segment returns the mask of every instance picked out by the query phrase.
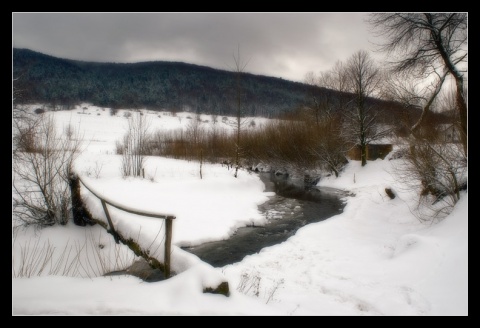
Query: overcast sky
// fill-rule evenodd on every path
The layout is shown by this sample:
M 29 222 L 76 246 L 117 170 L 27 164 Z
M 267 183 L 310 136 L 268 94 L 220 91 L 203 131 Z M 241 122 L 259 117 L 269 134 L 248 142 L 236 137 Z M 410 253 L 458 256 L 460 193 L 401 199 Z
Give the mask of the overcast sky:
M 278 77 L 295 81 L 302 81 L 308 71 L 312 71 L 316 73 L 330 69 L 337 60 L 344 60 L 360 49 L 372 50 L 374 38 L 368 32 L 368 25 L 364 21 L 366 13 L 81 13 L 12 13 L 12 46 L 19 48 L 26 48 L 59 57 L 90 61 L 113 62 L 132 62 L 158 60 L 179 61 L 229 70 L 234 66 L 233 54 L 240 46 L 240 55 L 243 62 L 248 62 L 245 71 L 252 73 Z

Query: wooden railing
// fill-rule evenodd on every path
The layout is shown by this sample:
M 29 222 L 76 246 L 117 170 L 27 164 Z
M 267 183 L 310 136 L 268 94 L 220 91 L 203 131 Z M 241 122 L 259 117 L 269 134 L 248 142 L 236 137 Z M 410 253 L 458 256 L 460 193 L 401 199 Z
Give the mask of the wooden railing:
M 119 236 L 117 232 L 116 232 L 107 207 L 107 204 L 116 208 L 123 211 L 137 215 L 155 218 L 164 219 L 165 221 L 165 240 L 164 265 L 165 271 L 164 273 L 166 278 L 170 277 L 171 248 L 172 232 L 173 219 L 175 219 L 175 215 L 162 214 L 151 212 L 138 210 L 134 210 L 124 207 L 118 203 L 114 201 L 101 196 L 96 192 L 87 184 L 79 176 L 79 180 L 85 187 L 89 191 L 98 198 L 99 198 L 102 204 L 111 232 L 114 237 L 117 244 L 119 243 Z

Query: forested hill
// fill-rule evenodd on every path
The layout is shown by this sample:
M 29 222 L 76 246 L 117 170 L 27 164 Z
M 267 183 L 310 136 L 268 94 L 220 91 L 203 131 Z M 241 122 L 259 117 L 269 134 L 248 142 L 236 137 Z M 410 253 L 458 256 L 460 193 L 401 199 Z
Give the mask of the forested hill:
M 145 107 L 153 109 L 185 110 L 223 114 L 233 114 L 235 109 L 237 80 L 235 73 L 186 63 L 157 61 L 125 64 L 117 63 L 98 63 L 61 59 L 25 49 L 13 49 L 13 76 L 18 79 L 16 88 L 21 90 L 20 102 L 42 102 L 68 105 L 83 102 L 90 102 L 99 106 L 123 108 L 132 108 Z M 242 101 L 245 107 L 245 115 L 257 115 L 270 116 L 294 109 L 305 102 L 309 86 L 276 78 L 245 73 L 241 75 Z
M 15 100 L 20 103 L 44 102 L 68 108 L 81 102 L 87 102 L 100 106 L 118 108 L 146 108 L 156 110 L 189 111 L 225 115 L 234 115 L 236 111 L 238 73 L 185 63 L 160 61 L 135 63 L 99 63 L 62 59 L 25 49 L 13 48 L 13 73 L 15 89 L 20 91 Z M 242 73 L 240 77 L 240 91 L 243 111 L 242 115 L 272 117 L 284 114 L 303 106 L 312 99 L 312 94 L 337 97 L 343 95 L 335 91 L 272 77 Z M 394 106 L 391 110 L 398 113 L 398 106 Z

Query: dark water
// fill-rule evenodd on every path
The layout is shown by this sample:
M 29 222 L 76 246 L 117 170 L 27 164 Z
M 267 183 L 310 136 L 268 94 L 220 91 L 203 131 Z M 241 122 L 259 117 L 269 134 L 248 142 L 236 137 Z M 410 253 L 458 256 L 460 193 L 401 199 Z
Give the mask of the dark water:
M 225 240 L 207 243 L 193 247 L 183 248 L 187 251 L 196 255 L 204 261 L 215 267 L 220 267 L 241 261 L 246 256 L 259 252 L 262 248 L 280 243 L 286 240 L 305 224 L 321 221 L 343 212 L 344 202 L 340 199 L 346 195 L 341 191 L 330 188 L 305 188 L 302 179 L 293 179 L 282 176 L 278 177 L 269 173 L 259 173 L 261 180 L 265 183 L 266 191 L 273 191 L 277 193 L 265 203 L 259 206 L 259 210 L 266 215 L 268 222 L 265 226 L 252 226 L 240 228 L 229 239 Z

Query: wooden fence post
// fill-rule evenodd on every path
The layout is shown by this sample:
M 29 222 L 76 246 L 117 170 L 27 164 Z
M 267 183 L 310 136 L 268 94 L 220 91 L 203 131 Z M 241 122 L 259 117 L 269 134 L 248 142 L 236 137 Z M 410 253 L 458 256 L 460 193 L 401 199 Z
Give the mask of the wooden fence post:
M 107 208 L 106 205 L 105 201 L 102 199 L 101 198 L 101 202 L 106 216 L 110 227 L 110 229 L 114 237 L 116 243 L 119 244 L 119 237 L 115 230 L 112 222 Z
M 92 219 L 92 215 L 85 207 L 81 198 L 80 193 L 80 181 L 79 177 L 75 173 L 71 173 L 69 177 L 69 184 L 71 193 L 72 211 L 74 224 L 78 226 L 94 225 L 96 223 Z
M 173 222 L 172 217 L 168 216 L 165 220 L 166 226 L 165 237 L 166 235 L 165 242 L 165 249 L 164 260 L 165 274 L 165 278 L 169 278 L 170 276 L 170 260 L 171 250 L 172 230 L 172 226 Z

